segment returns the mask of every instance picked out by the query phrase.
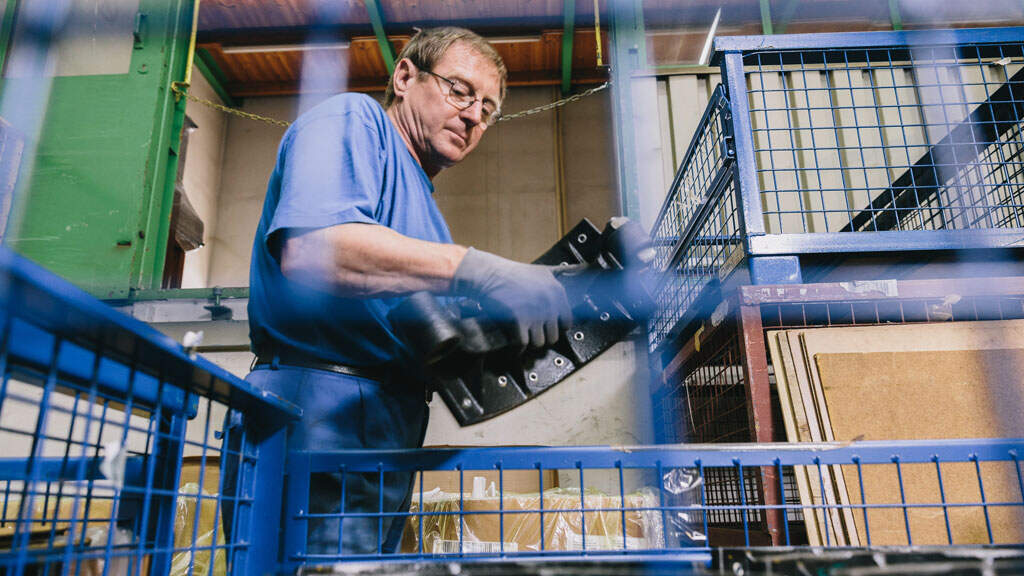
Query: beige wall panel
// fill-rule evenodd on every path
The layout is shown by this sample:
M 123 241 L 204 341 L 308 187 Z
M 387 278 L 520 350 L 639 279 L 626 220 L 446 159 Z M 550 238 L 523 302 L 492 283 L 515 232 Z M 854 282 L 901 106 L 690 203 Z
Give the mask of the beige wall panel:
M 485 134 L 479 147 L 463 162 L 441 173 L 435 180 L 435 196 L 445 215 L 455 240 L 519 260 L 532 260 L 549 248 L 558 238 L 558 204 L 556 194 L 556 161 L 554 145 L 554 116 L 551 111 L 499 123 Z M 503 105 L 509 114 L 551 102 L 551 88 L 526 88 L 511 91 Z M 471 203 L 467 202 L 469 197 L 477 198 Z
M 708 96 L 706 92 L 702 94 L 700 89 L 703 82 L 702 78 L 696 75 L 678 75 L 667 78 L 667 90 L 671 99 L 671 117 L 675 158 L 673 163 L 676 169 L 683 160 L 689 145 L 694 136 L 696 127 L 700 120 L 707 102 Z
M 212 255 L 208 283 L 212 286 L 247 286 L 251 248 L 269 178 L 274 166 L 278 146 L 285 129 L 278 126 L 231 116 L 228 122 L 217 223 L 212 241 Z M 253 98 L 245 101 L 244 111 L 284 120 L 294 119 L 297 102 L 296 98 Z
M 220 196 L 224 146 L 228 119 L 223 113 L 194 102 L 188 102 L 186 113 L 198 127 L 189 137 L 183 177 L 185 193 L 204 225 L 204 245 L 186 254 L 181 288 L 199 288 L 208 286 L 210 263 L 213 248 L 210 244 L 216 232 L 218 205 Z M 219 98 L 199 71 L 193 68 L 191 93 L 200 98 L 220 103 Z
M 564 173 L 564 188 L 567 199 L 566 222 L 571 227 L 586 216 L 599 228 L 611 217 L 621 213 L 617 189 L 616 173 L 615 141 L 613 135 L 611 93 L 609 89 L 562 107 L 562 130 Z

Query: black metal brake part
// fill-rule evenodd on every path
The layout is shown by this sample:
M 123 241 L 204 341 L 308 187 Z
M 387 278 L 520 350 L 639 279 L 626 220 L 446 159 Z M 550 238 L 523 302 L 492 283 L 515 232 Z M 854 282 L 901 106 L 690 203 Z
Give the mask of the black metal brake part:
M 563 333 L 554 345 L 542 349 L 527 348 L 524 352 L 512 345 L 503 327 L 489 323 L 486 311 L 476 301 L 464 300 L 446 306 L 431 294 L 423 292 L 414 294 L 395 307 L 388 317 L 397 334 L 421 359 L 432 383 L 462 427 L 491 418 L 522 404 L 560 382 L 605 350 L 626 336 L 645 320 L 652 304 L 640 275 L 653 256 L 648 236 L 639 225 L 624 218 L 612 218 L 601 232 L 585 218 L 534 263 L 564 267 L 565 271 L 555 275 L 565 288 L 573 310 L 574 325 Z

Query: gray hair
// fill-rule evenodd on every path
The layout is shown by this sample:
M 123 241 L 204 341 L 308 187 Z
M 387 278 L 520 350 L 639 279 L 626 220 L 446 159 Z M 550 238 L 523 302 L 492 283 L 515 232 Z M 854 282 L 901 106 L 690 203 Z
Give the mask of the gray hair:
M 499 75 L 500 83 L 500 97 L 503 101 L 506 91 L 507 69 L 500 55 L 483 37 L 465 28 L 453 27 L 440 27 L 428 29 L 419 30 L 403 48 L 396 60 L 407 58 L 421 71 L 431 71 L 451 46 L 457 42 L 463 42 L 493 63 Z M 389 80 L 385 90 L 384 107 L 389 108 L 394 102 L 393 76 Z

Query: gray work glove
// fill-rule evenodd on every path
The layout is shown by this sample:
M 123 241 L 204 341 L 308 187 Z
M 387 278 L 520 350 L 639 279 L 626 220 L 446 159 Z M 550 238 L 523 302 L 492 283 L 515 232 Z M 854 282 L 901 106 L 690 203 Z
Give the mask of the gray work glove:
M 521 346 L 531 345 L 537 348 L 552 344 L 558 340 L 560 331 L 569 329 L 572 324 L 572 312 L 563 286 L 556 280 L 553 272 L 557 267 L 519 263 L 490 253 L 470 248 L 453 276 L 452 289 L 454 293 L 481 301 L 484 308 L 494 318 L 512 325 L 513 335 Z

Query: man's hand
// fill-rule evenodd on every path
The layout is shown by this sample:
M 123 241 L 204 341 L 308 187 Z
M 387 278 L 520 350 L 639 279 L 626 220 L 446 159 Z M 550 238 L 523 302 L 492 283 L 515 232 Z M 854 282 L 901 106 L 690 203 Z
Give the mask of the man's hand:
M 560 332 L 572 326 L 572 312 L 564 288 L 555 278 L 553 271 L 555 267 L 519 263 L 485 252 L 470 248 L 456 270 L 452 282 L 452 292 L 480 300 L 493 317 L 512 325 L 519 344 L 540 347 L 552 344 L 558 340 Z

